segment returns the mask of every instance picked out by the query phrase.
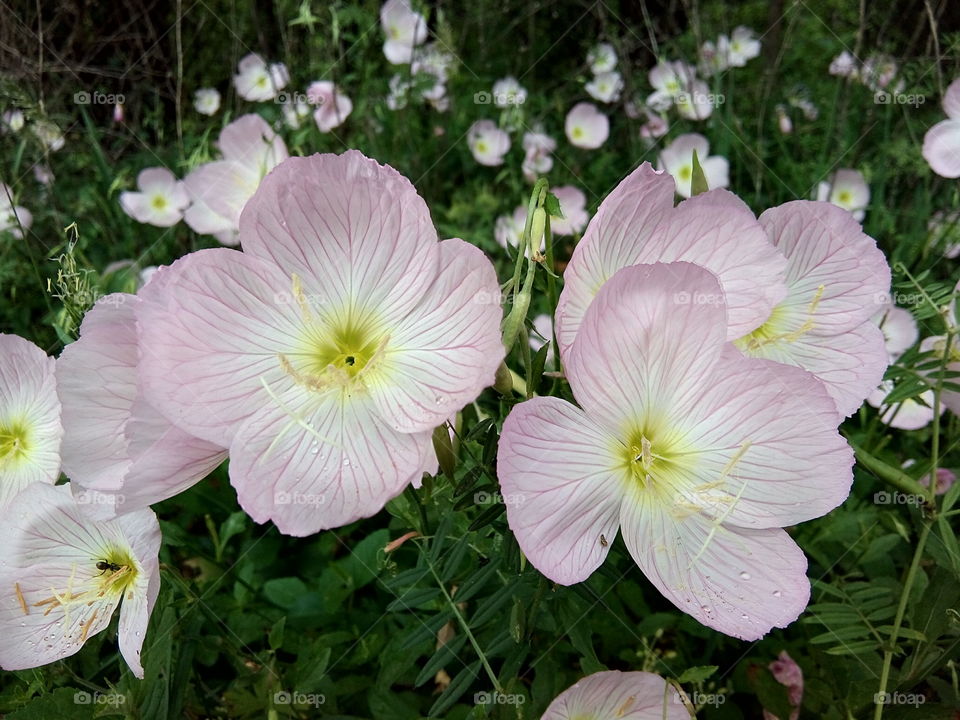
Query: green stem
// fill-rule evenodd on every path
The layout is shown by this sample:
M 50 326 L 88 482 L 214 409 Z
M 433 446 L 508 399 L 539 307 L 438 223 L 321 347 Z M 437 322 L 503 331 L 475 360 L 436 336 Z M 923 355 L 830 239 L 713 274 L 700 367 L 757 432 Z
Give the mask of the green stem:
M 906 493 L 927 497 L 927 490 L 916 480 L 901 470 L 890 465 L 875 457 L 862 448 L 851 442 L 848 437 L 848 441 L 854 450 L 857 461 L 866 469 L 883 480 Z
M 456 604 L 438 575 L 431 561 L 427 557 L 427 563 L 430 570 L 463 631 L 467 637 L 478 656 L 485 670 L 495 689 L 498 693 L 502 692 L 502 688 L 497 677 L 493 671 L 484 653 Z
M 893 627 L 887 648 L 884 652 L 883 664 L 877 700 L 881 700 L 886 691 L 897 639 L 903 620 L 910 593 L 932 525 L 931 521 L 926 521 L 923 526 L 917 546 L 910 566 L 907 575 L 895 618 Z M 876 702 L 874 720 L 881 720 L 885 704 L 881 702 Z

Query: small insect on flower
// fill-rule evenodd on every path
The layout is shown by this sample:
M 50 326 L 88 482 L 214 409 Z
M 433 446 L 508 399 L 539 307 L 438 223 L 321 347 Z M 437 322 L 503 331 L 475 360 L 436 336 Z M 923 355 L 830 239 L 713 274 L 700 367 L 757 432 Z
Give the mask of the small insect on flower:
M 96 562 L 96 568 L 101 571 L 101 576 L 108 571 L 108 570 L 115 573 L 121 571 L 122 567 L 121 565 L 104 560 Z

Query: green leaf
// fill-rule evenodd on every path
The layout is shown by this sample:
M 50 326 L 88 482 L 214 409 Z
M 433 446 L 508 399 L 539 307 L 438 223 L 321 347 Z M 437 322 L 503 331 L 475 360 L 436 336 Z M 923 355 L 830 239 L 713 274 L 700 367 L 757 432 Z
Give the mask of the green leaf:
M 691 197 L 709 191 L 708 184 L 703 170 L 698 158 L 696 150 L 694 149 L 692 159 Z
M 558 198 L 551 192 L 547 192 L 544 198 L 543 207 L 546 213 L 552 217 L 559 218 L 565 218 L 565 216 L 562 212 Z
M 300 598 L 308 592 L 306 584 L 300 579 L 296 577 L 287 577 L 285 578 L 277 578 L 266 581 L 263 586 L 263 592 L 265 597 L 276 605 L 282 608 L 290 608 L 297 604 Z
M 453 679 L 428 712 L 429 717 L 439 717 L 455 703 L 469 688 L 478 675 L 481 667 L 481 662 L 478 660 L 469 666 L 462 669 Z
M 283 643 L 284 633 L 286 620 L 286 616 L 282 616 L 272 627 L 269 633 L 268 640 L 270 648 L 275 651 L 281 647 Z
M 445 667 L 458 657 L 458 653 L 462 650 L 467 640 L 466 635 L 458 635 L 453 638 L 436 651 L 432 657 L 426 662 L 417 677 L 414 683 L 415 687 L 419 687 L 434 677 L 439 670 Z M 457 665 L 461 664 L 457 661 Z
M 25 706 L 15 712 L 6 714 L 7 720 L 50 720 L 55 717 L 59 720 L 91 720 L 94 716 L 94 711 L 97 706 L 92 703 L 92 694 L 88 691 L 70 687 L 64 687 L 35 698 Z
M 683 683 L 701 683 L 708 679 L 718 670 L 718 666 L 697 666 L 686 669 L 678 678 L 678 682 Z

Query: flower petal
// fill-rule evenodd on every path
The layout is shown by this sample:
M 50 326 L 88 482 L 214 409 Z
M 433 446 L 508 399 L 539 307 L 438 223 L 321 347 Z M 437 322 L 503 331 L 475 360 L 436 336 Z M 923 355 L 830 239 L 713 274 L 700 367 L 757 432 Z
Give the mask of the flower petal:
M 240 504 L 256 522 L 273 521 L 283 534 L 305 536 L 374 515 L 391 499 L 399 495 L 408 484 L 419 482 L 423 472 L 436 466 L 430 431 L 413 434 L 397 433 L 383 423 L 364 399 L 334 389 L 321 394 L 287 393 L 279 398 L 282 405 L 267 406 L 241 427 L 230 450 L 230 479 L 237 491 Z
M 674 184 L 670 176 L 653 170 L 649 163 L 644 163 L 627 177 L 604 199 L 576 247 L 564 273 L 564 286 L 556 312 L 558 344 L 563 356 L 573 342 L 588 307 L 601 287 L 617 270 L 637 263 L 645 245 L 664 216 L 673 206 Z
M 386 422 L 399 432 L 419 432 L 434 428 L 475 399 L 483 389 L 493 383 L 496 370 L 505 355 L 500 334 L 501 311 L 499 285 L 493 266 L 481 250 L 459 239 L 450 239 L 440 243 L 440 274 L 419 303 L 392 331 L 380 364 L 364 379 L 377 409 Z
M 766 320 L 774 306 L 786 296 L 787 288 L 784 282 L 787 261 L 769 241 L 763 228 L 743 201 L 726 190 L 716 189 L 682 201 L 664 220 L 662 225 L 637 262 L 691 262 L 710 270 L 719 279 L 725 298 L 728 328 L 726 337 L 730 341 L 758 327 Z
M 891 277 L 889 265 L 874 239 L 864 234 L 859 224 L 849 213 L 831 204 L 798 199 L 767 210 L 759 218 L 771 241 L 786 256 L 788 263 L 786 281 L 790 291 L 782 306 L 805 316 L 812 315 L 814 332 L 825 334 L 840 333 L 852 329 L 875 314 L 888 297 Z
M 934 172 L 943 177 L 952 178 L 960 177 L 960 119 L 950 119 L 938 123 L 929 129 L 925 135 L 922 150 L 922 154 Z
M 223 248 L 197 251 L 180 259 L 168 268 L 161 268 L 139 294 L 142 301 L 136 305 L 143 393 L 149 402 L 180 429 L 221 447 L 229 447 L 239 424 L 269 401 L 262 384 L 283 389 L 294 382 L 281 366 L 280 353 L 298 354 L 303 325 L 299 307 L 290 292 L 290 280 L 273 266 L 244 253 Z
M 860 407 L 866 397 L 878 386 L 889 363 L 883 333 L 869 320 L 848 331 L 834 335 L 820 335 L 808 333 L 763 344 L 737 345 L 749 356 L 766 358 L 805 369 L 821 381 L 836 404 L 839 422 L 850 415 Z
M 733 346 L 727 345 L 706 388 L 683 422 L 684 444 L 693 449 L 682 459 L 686 469 L 696 480 L 679 488 L 674 504 L 697 508 L 732 525 L 755 528 L 783 527 L 824 515 L 846 500 L 852 483 L 853 452 L 838 431 L 835 405 L 823 385 L 808 372 L 775 362 L 743 357 Z
M 386 324 L 404 317 L 419 301 L 437 276 L 439 252 L 437 237 L 425 204 L 409 181 L 392 168 L 383 166 L 353 150 L 340 155 L 316 155 L 306 158 L 290 158 L 265 178 L 255 196 L 251 199 L 241 218 L 241 242 L 247 254 L 276 264 L 286 273 L 301 276 L 305 293 L 328 298 L 334 312 L 360 316 L 373 312 Z
M 498 451 L 497 471 L 509 524 L 526 556 L 539 571 L 555 582 L 568 585 L 586 580 L 602 563 L 618 532 L 620 499 L 624 482 L 623 459 L 617 455 L 618 441 L 575 406 L 557 398 L 546 397 L 529 400 L 516 406 L 505 420 Z
M 717 278 L 706 269 L 690 263 L 678 262 L 631 266 L 619 271 L 604 285 L 587 311 L 578 335 L 566 358 L 567 376 L 576 399 L 589 416 L 601 422 L 619 438 L 629 434 L 638 417 L 645 417 L 647 412 L 669 412 L 671 417 L 684 417 L 699 400 L 723 346 L 726 327 L 723 298 Z M 658 421 L 671 425 L 671 419 L 664 417 Z
M 22 489 L 33 483 L 55 483 L 60 473 L 60 445 L 63 432 L 60 419 L 61 407 L 56 390 L 55 361 L 34 344 L 16 335 L 0 334 L 0 437 L 0 505 L 0 509 L 5 508 Z
M 807 561 L 802 551 L 781 528 L 751 530 L 727 526 L 698 513 L 683 516 L 682 512 L 671 508 L 669 498 L 644 489 L 638 489 L 622 503 L 621 526 L 627 549 L 647 577 L 671 602 L 706 626 L 744 640 L 758 640 L 774 627 L 784 627 L 796 619 L 806 606 L 810 589 L 806 574 Z
M 585 718 L 600 720 L 689 720 L 690 716 L 677 690 L 656 674 L 645 672 L 604 671 L 595 673 L 582 679 L 556 697 L 542 716 L 541 720 L 581 720 Z

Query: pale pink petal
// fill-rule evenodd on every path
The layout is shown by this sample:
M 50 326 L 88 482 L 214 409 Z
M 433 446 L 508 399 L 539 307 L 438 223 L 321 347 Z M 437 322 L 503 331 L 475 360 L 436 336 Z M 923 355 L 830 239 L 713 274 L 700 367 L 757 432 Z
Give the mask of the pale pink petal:
M 787 293 L 784 277 L 787 265 L 786 259 L 770 244 L 764 229 L 744 202 L 726 190 L 719 189 L 706 192 L 681 202 L 672 213 L 667 214 L 662 225 L 637 262 L 664 262 L 683 261 L 697 264 L 711 271 L 719 279 L 725 298 L 728 326 L 726 338 L 732 340 L 760 326 L 773 308 Z
M 786 282 L 789 288 L 788 296 L 778 309 L 802 317 L 801 323 L 812 315 L 812 331 L 819 334 L 839 333 L 852 329 L 873 316 L 886 300 L 890 285 L 890 267 L 874 239 L 864 234 L 859 224 L 849 213 L 829 203 L 798 200 L 765 211 L 759 218 L 771 241 L 788 259 Z
M 565 285 L 556 312 L 558 345 L 563 356 L 575 338 L 584 314 L 599 289 L 617 270 L 637 263 L 646 245 L 664 216 L 673 206 L 674 184 L 671 176 L 655 172 L 649 164 L 644 163 L 626 178 L 604 199 L 576 247 L 564 274 Z
M 6 507 L 22 489 L 33 483 L 54 483 L 60 474 L 61 407 L 56 390 L 55 361 L 34 344 L 16 335 L 0 334 L 0 510 Z
M 301 309 L 292 295 L 290 281 L 276 267 L 244 253 L 226 249 L 210 249 L 189 254 L 167 268 L 161 268 L 139 295 L 143 301 L 136 305 L 143 393 L 153 406 L 184 431 L 222 447 L 229 447 L 238 425 L 270 400 L 262 385 L 285 387 L 294 382 L 282 367 L 279 355 L 297 356 L 304 351 Z
M 124 428 L 137 393 L 137 340 L 132 295 L 118 294 L 107 295 L 84 316 L 80 339 L 65 347 L 56 363 L 58 391 L 61 399 L 64 430 L 62 453 L 64 472 L 80 485 L 98 488 L 103 491 L 118 488 L 130 464 Z
M 574 186 L 561 186 L 550 189 L 558 199 L 564 219 L 551 218 L 551 232 L 556 235 L 570 235 L 581 233 L 586 226 L 589 218 L 586 208 L 586 197 L 582 190 Z
M 785 336 L 767 342 L 760 338 L 754 338 L 748 341 L 738 341 L 737 345 L 749 356 L 766 358 L 805 369 L 822 382 L 837 406 L 838 420 L 842 420 L 858 409 L 865 399 L 879 384 L 889 363 L 882 332 L 869 320 L 852 329 L 836 335 L 820 335 L 813 332 Z
M 604 671 L 595 673 L 582 679 L 556 697 L 542 716 L 541 720 L 688 720 L 690 716 L 677 690 L 656 674 L 645 672 Z
M 666 498 L 658 497 L 655 489 L 638 488 L 622 503 L 621 526 L 624 540 L 631 555 L 647 577 L 671 602 L 706 626 L 744 640 L 758 640 L 775 627 L 785 627 L 796 619 L 804 609 L 809 598 L 810 586 L 806 574 L 807 562 L 803 553 L 786 532 L 778 528 L 751 530 L 729 526 L 698 513 L 685 514 L 682 508 L 672 510 Z
M 301 277 L 305 294 L 329 298 L 329 306 L 321 310 L 337 316 L 374 314 L 387 325 L 409 313 L 437 277 L 439 252 L 436 233 L 426 206 L 411 183 L 392 168 L 380 165 L 353 150 L 340 155 L 316 155 L 310 158 L 291 158 L 266 177 L 255 196 L 250 200 L 241 220 L 241 242 L 246 253 L 278 265 L 283 272 Z
M 130 217 L 142 223 L 146 223 L 150 221 L 151 213 L 152 212 L 148 196 L 140 192 L 125 191 L 120 193 L 119 202 L 124 212 Z
M 183 181 L 187 191 L 194 203 L 202 203 L 215 215 L 224 217 L 234 229 L 238 226 L 241 211 L 256 190 L 260 179 L 259 173 L 240 163 L 229 161 L 216 161 L 201 165 L 189 173 Z
M 620 502 L 627 478 L 623 458 L 617 455 L 618 440 L 574 406 L 558 398 L 544 397 L 518 404 L 505 420 L 498 451 L 497 472 L 510 526 L 526 556 L 539 571 L 555 582 L 568 585 L 585 580 L 602 564 L 617 534 Z
M 960 119 L 960 78 L 956 78 L 950 84 L 944 94 L 942 101 L 942 107 L 948 118 L 955 120 Z
M 960 118 L 942 121 L 930 128 L 925 135 L 922 150 L 923 156 L 934 172 L 943 177 L 952 178 L 960 177 Z
M 137 185 L 139 190 L 145 193 L 159 192 L 166 195 L 177 182 L 175 177 L 171 171 L 164 167 L 145 168 L 138 174 L 137 181 Z
M 282 533 L 297 536 L 305 536 L 373 515 L 411 483 L 418 483 L 424 471 L 435 464 L 430 431 L 412 434 L 398 433 L 384 423 L 367 403 L 342 397 L 339 387 L 326 392 L 309 395 L 290 393 L 278 396 L 283 405 L 267 405 L 241 427 L 230 450 L 230 479 L 237 491 L 240 504 L 256 522 L 273 521 Z
M 143 569 L 143 574 L 138 580 L 135 591 L 129 591 L 122 600 L 118 632 L 119 650 L 136 677 L 143 679 L 144 674 L 141 662 L 141 650 L 147 630 L 149 619 L 159 594 L 160 581 L 159 555 L 162 539 L 159 525 L 153 511 L 142 510 L 118 516 L 115 521 L 132 547 Z
M 193 202 L 184 214 L 184 219 L 190 228 L 199 234 L 208 234 L 212 235 L 235 230 L 236 226 L 229 218 L 217 214 L 202 200 L 194 199 Z
M 575 397 L 587 413 L 619 437 L 630 436 L 636 418 L 643 417 L 645 408 L 657 408 L 681 418 L 699 401 L 723 347 L 726 324 L 722 293 L 717 278 L 704 268 L 688 263 L 635 265 L 619 271 L 600 291 L 586 313 L 580 331 L 565 360 L 568 378 Z
M 419 303 L 391 332 L 378 367 L 367 375 L 366 383 L 375 406 L 388 425 L 401 432 L 418 432 L 434 428 L 475 399 L 483 389 L 493 383 L 496 370 L 504 356 L 500 330 L 502 315 L 498 280 L 493 267 L 482 251 L 458 238 L 440 242 L 440 273 Z
M 675 461 L 684 474 L 685 482 L 676 485 L 675 507 L 696 508 L 714 517 L 722 517 L 727 524 L 753 528 L 784 527 L 825 515 L 846 500 L 852 483 L 853 452 L 837 430 L 836 406 L 821 382 L 803 370 L 770 361 L 742 357 L 734 347 L 727 344 L 708 385 L 676 429 L 688 451 Z
M 247 167 L 256 170 L 262 175 L 274 167 L 289 156 L 283 139 L 277 135 L 259 114 L 247 114 L 228 124 L 221 132 L 217 143 L 225 160 L 238 162 Z
M 138 352 L 135 306 L 139 301 L 136 296 L 118 293 L 102 297 L 84 318 L 79 339 L 66 347 L 57 362 L 58 389 L 63 405 L 64 440 L 63 445 L 64 469 L 75 485 L 85 491 L 77 495 L 78 501 L 90 504 L 89 510 L 100 517 L 109 517 L 118 512 L 127 513 L 171 497 L 199 481 L 223 461 L 226 453 L 222 448 L 198 439 L 176 428 L 139 395 Z
M 595 149 L 600 147 L 607 139 L 609 135 L 609 118 L 591 103 L 582 102 L 575 105 L 568 113 L 565 120 L 565 132 L 570 143 L 576 147 L 587 149 Z
M 887 350 L 893 359 L 898 357 L 915 344 L 919 339 L 919 329 L 912 313 L 906 309 L 890 305 L 880 316 L 880 328 L 884 336 Z

